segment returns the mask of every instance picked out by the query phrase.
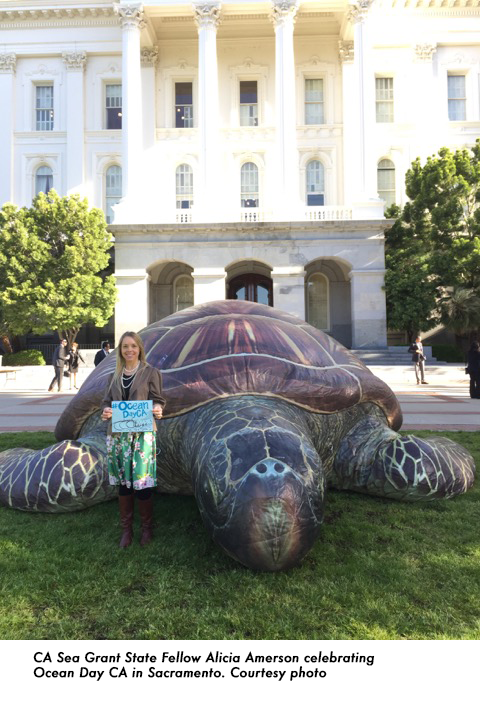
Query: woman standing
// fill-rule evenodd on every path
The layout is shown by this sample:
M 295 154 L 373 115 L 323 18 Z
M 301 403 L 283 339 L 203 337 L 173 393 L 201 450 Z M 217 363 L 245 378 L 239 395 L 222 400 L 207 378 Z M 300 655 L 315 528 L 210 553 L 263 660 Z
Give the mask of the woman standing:
M 121 525 L 123 530 L 119 546 L 123 548 L 131 545 L 133 536 L 134 495 L 138 498 L 138 504 L 141 522 L 141 547 L 151 541 L 153 534 L 153 504 L 152 489 L 156 484 L 156 455 L 155 420 L 153 432 L 136 433 L 128 432 L 112 434 L 111 428 L 112 408 L 112 401 L 131 400 L 153 400 L 153 417 L 161 419 L 165 400 L 162 396 L 161 373 L 146 362 L 144 347 L 141 339 L 135 332 L 125 332 L 120 339 L 117 349 L 117 360 L 115 372 L 109 376 L 106 392 L 102 404 L 102 419 L 110 421 L 107 438 L 109 484 L 119 485 L 119 501 Z
M 78 389 L 77 384 L 77 377 L 79 362 L 86 363 L 78 350 L 78 344 L 74 341 L 69 352 L 70 357 L 69 361 L 70 383 L 70 390 L 72 390 L 72 379 L 73 381 L 74 389 Z
M 478 341 L 473 341 L 469 350 L 467 358 L 467 372 L 470 376 L 470 398 L 480 398 L 480 345 Z

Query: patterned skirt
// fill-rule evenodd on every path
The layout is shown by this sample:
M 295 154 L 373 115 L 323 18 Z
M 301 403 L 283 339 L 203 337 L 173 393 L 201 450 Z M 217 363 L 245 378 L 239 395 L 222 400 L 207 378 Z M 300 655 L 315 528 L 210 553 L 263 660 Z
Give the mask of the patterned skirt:
M 107 448 L 108 456 L 107 463 L 110 485 L 124 485 L 135 490 L 139 490 L 156 486 L 157 482 L 156 475 L 156 438 L 154 432 L 130 433 L 107 434 Z

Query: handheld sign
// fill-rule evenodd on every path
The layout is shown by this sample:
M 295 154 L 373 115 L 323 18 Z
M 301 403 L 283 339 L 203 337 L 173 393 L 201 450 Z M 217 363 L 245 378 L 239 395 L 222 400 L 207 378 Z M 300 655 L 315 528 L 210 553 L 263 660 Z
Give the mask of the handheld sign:
M 146 400 L 144 401 L 116 401 L 112 402 L 112 432 L 153 432 L 153 400 Z

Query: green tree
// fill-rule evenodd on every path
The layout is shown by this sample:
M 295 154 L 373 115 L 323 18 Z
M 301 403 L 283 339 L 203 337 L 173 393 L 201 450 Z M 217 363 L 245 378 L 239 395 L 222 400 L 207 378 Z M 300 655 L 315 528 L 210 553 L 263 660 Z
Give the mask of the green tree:
M 480 328 L 480 298 L 476 290 L 458 287 L 447 293 L 441 301 L 441 320 L 445 327 L 455 333 L 458 346 L 462 347 L 462 340 L 468 335 L 472 341 L 473 336 Z
M 406 329 L 410 334 L 415 330 L 428 330 L 442 319 L 449 320 L 447 300 L 454 289 L 468 289 L 475 298 L 480 289 L 480 139 L 471 150 L 464 149 L 454 152 L 442 147 L 437 154 L 429 157 L 423 166 L 417 157 L 406 175 L 406 192 L 409 199 L 402 211 L 395 207 L 388 214 L 396 218 L 394 226 L 386 233 L 386 289 L 388 324 L 393 329 Z
M 70 344 L 74 341 L 82 325 L 89 322 L 99 326 L 106 324 L 112 314 L 116 297 L 115 276 L 103 274 L 109 263 L 109 251 L 112 246 L 112 238 L 107 230 L 103 211 L 94 208 L 89 209 L 87 200 L 76 195 L 61 197 L 53 190 L 46 195 L 41 192 L 34 200 L 31 208 L 19 208 L 7 202 L 0 212 L 0 238 L 2 245 L 0 256 L 0 310 L 6 327 L 12 334 L 24 334 L 30 331 L 40 334 L 54 328 L 61 337 L 66 337 Z

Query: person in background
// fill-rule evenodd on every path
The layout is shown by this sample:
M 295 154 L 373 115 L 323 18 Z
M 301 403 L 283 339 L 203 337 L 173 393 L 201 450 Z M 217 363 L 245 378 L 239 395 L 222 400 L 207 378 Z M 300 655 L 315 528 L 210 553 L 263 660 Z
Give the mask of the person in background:
M 153 432 L 130 432 L 112 433 L 112 401 L 130 401 L 153 400 L 153 415 L 157 420 L 162 417 L 165 400 L 162 395 L 162 381 L 160 371 L 147 363 L 142 340 L 135 332 L 125 332 L 121 337 L 117 347 L 116 370 L 108 378 L 104 397 L 102 403 L 102 419 L 109 422 L 107 433 L 107 466 L 110 485 L 119 485 L 119 505 L 122 533 L 119 546 L 124 549 L 132 544 L 133 535 L 134 497 L 138 499 L 141 527 L 140 545 L 144 546 L 151 541 L 153 534 L 153 502 L 152 489 L 157 485 L 156 444 L 156 425 L 153 419 Z
M 480 343 L 477 341 L 473 341 L 467 355 L 467 365 L 466 370 L 470 377 L 470 397 L 480 399 Z
M 48 391 L 52 392 L 56 383 L 58 387 L 58 392 L 60 392 L 62 388 L 63 375 L 65 363 L 70 359 L 66 349 L 67 343 L 67 339 L 62 339 L 59 345 L 55 350 L 52 361 L 54 368 L 55 375 L 50 384 Z
M 429 384 L 425 380 L 425 362 L 426 358 L 423 352 L 423 345 L 421 341 L 421 337 L 418 335 L 415 340 L 415 342 L 410 345 L 408 351 L 412 353 L 412 360 L 414 364 L 417 385 L 421 383 L 424 384 Z
M 104 341 L 103 343 L 102 341 L 102 347 L 96 354 L 94 359 L 94 363 L 95 367 L 99 365 L 110 352 L 110 345 L 108 341 Z
M 72 379 L 73 381 L 74 389 L 78 389 L 77 382 L 77 374 L 79 365 L 79 361 L 85 364 L 85 362 L 83 358 L 78 350 L 78 344 L 74 341 L 69 352 L 70 359 L 69 357 L 70 384 L 70 390 L 72 390 Z

